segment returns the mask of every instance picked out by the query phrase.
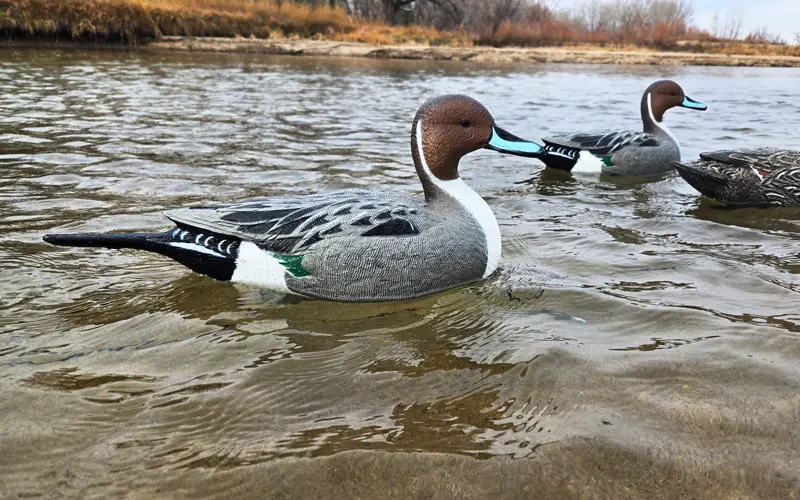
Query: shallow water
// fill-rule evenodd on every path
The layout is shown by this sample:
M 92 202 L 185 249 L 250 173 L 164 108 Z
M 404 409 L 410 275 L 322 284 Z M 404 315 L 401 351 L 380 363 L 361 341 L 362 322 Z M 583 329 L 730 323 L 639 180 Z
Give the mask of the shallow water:
M 688 159 L 710 149 L 767 145 L 800 147 L 800 70 L 547 65 L 524 67 L 402 61 L 287 58 L 244 55 L 170 55 L 0 51 L 0 374 L 0 496 L 277 497 L 640 497 L 799 498 L 800 476 L 800 211 L 788 209 L 722 209 L 705 200 L 674 174 L 649 183 L 550 175 L 534 162 L 482 151 L 463 160 L 462 175 L 495 209 L 504 238 L 503 271 L 484 283 L 421 300 L 383 305 L 351 305 L 282 298 L 259 290 L 211 281 L 157 255 L 107 250 L 55 248 L 40 242 L 43 233 L 166 229 L 161 210 L 192 204 L 377 185 L 420 193 L 409 155 L 410 120 L 422 100 L 441 93 L 466 92 L 484 102 L 504 129 L 529 138 L 581 128 L 639 127 L 638 102 L 643 88 L 656 78 L 674 78 L 710 111 L 672 110 L 666 116 Z

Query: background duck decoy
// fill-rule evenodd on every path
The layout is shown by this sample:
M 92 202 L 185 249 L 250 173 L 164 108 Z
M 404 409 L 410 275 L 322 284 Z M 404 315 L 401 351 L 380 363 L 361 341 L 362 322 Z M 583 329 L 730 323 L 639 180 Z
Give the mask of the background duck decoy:
M 458 165 L 462 156 L 481 148 L 530 157 L 539 157 L 544 149 L 536 143 L 525 141 L 497 127 L 490 113 L 478 101 L 462 95 L 450 95 L 431 99 L 420 108 L 413 121 L 411 140 L 413 161 L 424 190 L 425 202 L 402 192 L 354 189 L 300 197 L 284 197 L 218 206 L 177 209 L 165 214 L 177 227 L 165 232 L 126 234 L 47 234 L 44 240 L 55 245 L 139 249 L 166 255 L 195 271 L 219 280 L 246 283 L 282 292 L 338 301 L 379 301 L 407 299 L 431 294 L 489 277 L 498 266 L 501 251 L 500 230 L 494 215 L 486 202 L 459 177 Z
M 722 151 L 701 153 L 700 160 L 690 163 L 675 163 L 678 172 L 689 184 L 705 196 L 726 204 L 760 206 L 800 206 L 800 151 L 769 149 L 759 149 L 748 151 Z
M 674 107 L 683 107 L 696 110 L 706 110 L 707 106 L 688 97 L 676 82 L 668 80 L 661 80 L 650 85 L 644 92 L 640 106 L 643 128 L 643 132 L 612 130 L 596 133 L 574 133 L 569 135 L 543 138 L 546 153 L 541 159 L 547 167 L 579 173 L 605 173 L 635 176 L 651 176 L 663 174 L 671 170 L 673 162 L 680 160 L 680 148 L 677 140 L 670 130 L 663 124 L 663 116 L 666 111 Z

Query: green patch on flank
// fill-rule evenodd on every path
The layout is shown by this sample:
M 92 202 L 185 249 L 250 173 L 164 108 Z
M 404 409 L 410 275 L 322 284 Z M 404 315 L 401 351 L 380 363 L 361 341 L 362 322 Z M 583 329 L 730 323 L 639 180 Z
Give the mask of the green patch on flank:
M 296 278 L 301 278 L 310 276 L 311 273 L 303 267 L 302 263 L 304 256 L 302 255 L 273 255 L 283 266 L 289 274 Z
M 609 155 L 605 155 L 597 157 L 603 162 L 604 166 L 613 166 L 612 157 Z

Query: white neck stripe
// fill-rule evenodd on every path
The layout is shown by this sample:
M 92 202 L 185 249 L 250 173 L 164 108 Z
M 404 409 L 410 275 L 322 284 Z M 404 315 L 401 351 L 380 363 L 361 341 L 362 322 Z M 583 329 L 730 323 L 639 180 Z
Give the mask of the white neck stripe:
M 658 128 L 664 132 L 680 147 L 677 139 L 675 135 L 661 122 L 655 119 L 652 107 L 652 93 L 648 91 L 647 99 L 647 103 L 649 116 L 653 124 Z
M 422 120 L 417 122 L 416 138 L 417 150 L 421 165 L 424 172 L 429 178 L 431 182 L 464 207 L 480 226 L 485 237 L 487 250 L 487 262 L 483 277 L 487 277 L 495 271 L 499 264 L 501 253 L 501 237 L 498 223 L 491 209 L 485 201 L 460 178 L 452 180 L 442 180 L 433 175 L 429 168 L 423 151 L 422 134 Z

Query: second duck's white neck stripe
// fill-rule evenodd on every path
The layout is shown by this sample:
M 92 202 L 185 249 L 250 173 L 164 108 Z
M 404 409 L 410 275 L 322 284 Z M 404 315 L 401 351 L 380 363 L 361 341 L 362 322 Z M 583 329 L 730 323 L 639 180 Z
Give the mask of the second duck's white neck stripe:
M 655 119 L 652 107 L 652 93 L 648 92 L 647 99 L 648 110 L 649 116 L 653 124 L 664 132 L 680 147 L 679 143 L 675 135 L 669 130 L 667 126 L 660 122 Z
M 487 262 L 484 277 L 488 277 L 495 271 L 499 264 L 501 253 L 501 237 L 498 223 L 491 209 L 485 201 L 460 178 L 452 180 L 442 180 L 433 175 L 429 168 L 423 151 L 422 134 L 422 121 L 417 122 L 416 139 L 418 153 L 423 170 L 430 180 L 434 184 L 462 205 L 467 211 L 479 224 L 485 236 L 487 248 Z

